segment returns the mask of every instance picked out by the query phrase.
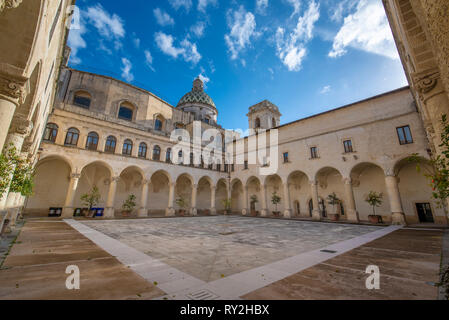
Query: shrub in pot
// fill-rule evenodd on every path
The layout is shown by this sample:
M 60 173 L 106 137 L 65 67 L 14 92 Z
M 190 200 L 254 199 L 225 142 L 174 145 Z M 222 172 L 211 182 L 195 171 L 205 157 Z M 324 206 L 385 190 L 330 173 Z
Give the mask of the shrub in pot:
M 181 216 L 185 216 L 185 213 L 186 215 L 188 205 L 186 200 L 181 194 L 176 200 L 176 204 L 181 208 L 178 211 L 179 215 Z
M 136 196 L 132 194 L 128 196 L 128 197 L 125 201 L 122 206 L 122 215 L 125 217 L 129 217 L 136 206 Z
M 382 217 L 376 214 L 376 207 L 380 207 L 382 205 L 383 201 L 383 195 L 382 193 L 378 193 L 374 191 L 371 191 L 364 200 L 371 206 L 373 210 L 373 214 L 368 217 L 370 222 L 373 223 L 377 224 L 378 223 L 382 223 Z
M 281 196 L 280 198 L 276 191 L 272 194 L 271 202 L 275 205 L 275 211 L 273 211 L 273 215 L 277 217 L 279 217 L 280 216 L 280 212 L 278 210 L 278 205 L 279 205 L 281 201 Z
M 86 207 L 88 207 L 87 210 L 83 208 L 82 212 L 85 217 L 89 216 L 93 218 L 95 217 L 95 213 L 96 212 L 91 209 L 98 204 L 100 200 L 101 196 L 98 187 L 94 185 L 90 192 L 82 195 L 81 200 Z
M 226 199 L 222 200 L 222 203 L 224 207 L 224 214 L 226 215 L 230 213 L 231 207 L 232 204 L 231 199 Z
M 256 208 L 256 204 L 258 203 L 258 199 L 256 195 L 252 195 L 250 198 L 251 214 L 253 216 L 257 216 L 258 214 L 258 213 L 255 208 Z
M 332 211 L 329 215 L 332 221 L 339 221 L 340 216 L 340 212 L 339 212 L 341 201 L 334 192 L 327 197 L 327 200 L 328 204 L 332 206 Z

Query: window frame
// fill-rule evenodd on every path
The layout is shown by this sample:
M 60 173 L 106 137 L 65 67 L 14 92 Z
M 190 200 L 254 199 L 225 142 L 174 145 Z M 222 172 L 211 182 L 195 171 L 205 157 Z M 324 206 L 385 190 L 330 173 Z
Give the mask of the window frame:
M 116 137 L 111 135 L 112 136 L 108 136 L 105 143 L 105 147 L 104 152 L 110 154 L 115 154 L 117 145 L 117 139 Z M 113 142 L 114 144 L 113 148 L 112 149 L 111 143 L 108 145 L 108 141 L 109 142 Z
M 132 156 L 133 144 L 132 140 L 128 139 L 127 139 L 123 142 L 122 151 L 122 155 L 128 156 Z M 129 146 L 126 149 L 127 152 L 125 154 L 125 146 Z
M 90 132 L 87 137 L 86 142 L 86 147 L 85 145 L 86 150 L 95 151 L 97 151 L 99 142 L 99 137 L 98 133 L 94 132 Z
M 285 163 L 289 163 L 290 162 L 289 159 L 289 152 L 284 152 L 283 155 L 283 161 L 284 165 Z
M 67 146 L 72 146 L 77 147 L 78 145 L 80 135 L 80 131 L 77 128 L 73 127 L 67 130 L 66 136 L 64 141 L 64 145 Z M 74 136 L 76 136 L 76 141 L 74 144 Z M 70 135 L 70 142 L 68 142 L 69 138 L 69 133 Z M 71 132 L 71 130 L 75 131 L 77 132 Z
M 145 142 L 141 142 L 139 145 L 138 156 L 139 158 L 146 159 L 147 157 L 148 147 L 146 143 Z M 144 149 L 144 153 L 143 151 Z
M 160 146 L 159 145 L 155 145 L 153 148 L 152 153 L 152 160 L 155 161 L 160 161 L 161 157 L 162 150 Z
M 410 125 L 406 125 L 404 126 L 398 127 L 397 126 L 396 131 L 400 145 L 406 145 L 413 144 L 414 142 L 413 136 L 411 130 Z M 408 128 L 410 136 L 411 141 L 408 141 L 406 132 L 405 132 L 404 128 Z M 402 143 L 401 140 L 399 131 L 402 130 L 403 136 L 404 134 L 405 143 Z
M 319 159 L 318 147 L 317 146 L 314 146 L 310 147 L 310 156 L 311 158 L 309 159 Z
M 354 153 L 354 145 L 352 139 L 344 139 L 343 141 L 344 153 L 347 154 Z
M 134 120 L 134 114 L 135 110 L 129 106 L 122 104 L 120 104 L 117 116 L 118 119 L 131 122 Z M 120 115 L 120 114 L 123 108 L 124 109 L 131 111 L 131 118 L 125 117 Z
M 56 142 L 57 137 L 59 130 L 59 128 L 57 124 L 53 123 L 48 123 L 45 128 L 43 139 L 44 141 L 54 143 Z M 47 140 L 47 136 L 48 134 L 49 138 Z M 50 126 L 55 126 L 51 128 Z

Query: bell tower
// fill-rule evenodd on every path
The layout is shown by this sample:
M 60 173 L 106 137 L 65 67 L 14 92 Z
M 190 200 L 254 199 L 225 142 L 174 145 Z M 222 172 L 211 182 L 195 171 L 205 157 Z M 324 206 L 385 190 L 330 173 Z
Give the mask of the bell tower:
M 283 115 L 279 112 L 279 108 L 268 100 L 263 101 L 250 107 L 247 115 L 249 123 L 249 128 L 257 131 L 260 130 L 266 130 L 274 128 L 280 126 L 280 117 Z

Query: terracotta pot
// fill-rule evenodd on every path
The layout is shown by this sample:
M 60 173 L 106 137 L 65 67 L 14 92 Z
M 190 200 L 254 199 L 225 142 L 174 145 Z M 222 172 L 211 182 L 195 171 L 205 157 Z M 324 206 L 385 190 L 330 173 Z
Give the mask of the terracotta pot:
M 276 211 L 272 213 L 274 214 L 273 215 L 276 217 L 280 217 L 280 212 Z
M 253 217 L 257 216 L 257 211 L 251 211 L 251 216 L 253 216 Z
M 129 217 L 131 212 L 129 211 L 122 211 L 122 215 L 125 217 Z
M 338 214 L 330 214 L 331 221 L 339 221 L 340 215 Z
M 367 218 L 369 218 L 369 222 L 374 224 L 378 224 L 383 222 L 382 219 L 382 217 L 377 215 L 371 215 Z

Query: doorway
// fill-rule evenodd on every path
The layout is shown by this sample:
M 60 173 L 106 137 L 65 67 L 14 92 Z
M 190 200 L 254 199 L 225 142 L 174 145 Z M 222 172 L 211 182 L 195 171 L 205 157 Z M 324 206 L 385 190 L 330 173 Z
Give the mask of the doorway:
M 434 219 L 430 204 L 431 203 L 416 203 L 416 206 L 419 219 L 420 223 L 434 223 Z

